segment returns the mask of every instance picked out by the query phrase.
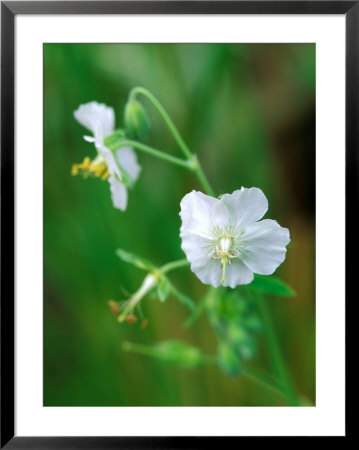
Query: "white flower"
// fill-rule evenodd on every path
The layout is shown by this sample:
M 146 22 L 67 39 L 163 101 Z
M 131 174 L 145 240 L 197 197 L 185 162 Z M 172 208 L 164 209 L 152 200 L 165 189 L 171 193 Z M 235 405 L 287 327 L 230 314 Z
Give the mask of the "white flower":
M 82 105 L 74 112 L 74 116 L 77 121 L 93 133 L 93 136 L 84 136 L 84 139 L 95 144 L 98 154 L 96 158 L 92 161 L 87 156 L 81 164 L 74 164 L 72 170 L 73 175 L 80 173 L 85 173 L 94 176 L 99 177 L 104 180 L 108 179 L 112 196 L 114 207 L 123 210 L 127 207 L 127 187 L 128 182 L 135 182 L 139 175 L 141 168 L 137 162 L 136 154 L 131 147 L 122 147 L 117 150 L 114 155 L 104 144 L 104 139 L 109 135 L 113 134 L 115 121 L 113 108 L 93 101 L 89 103 Z
M 194 191 L 184 196 L 181 202 L 181 210 L 180 214 L 182 221 L 180 233 L 182 241 L 182 248 L 191 265 L 191 269 L 203 283 L 217 287 L 221 285 L 233 288 L 238 285 L 250 283 L 253 279 L 253 273 L 271 275 L 284 260 L 286 255 L 286 246 L 290 241 L 289 230 L 280 226 L 276 221 L 267 219 L 258 222 L 268 209 L 268 202 L 262 191 L 257 188 L 243 188 L 230 194 L 225 194 L 218 199 L 211 197 L 200 192 Z

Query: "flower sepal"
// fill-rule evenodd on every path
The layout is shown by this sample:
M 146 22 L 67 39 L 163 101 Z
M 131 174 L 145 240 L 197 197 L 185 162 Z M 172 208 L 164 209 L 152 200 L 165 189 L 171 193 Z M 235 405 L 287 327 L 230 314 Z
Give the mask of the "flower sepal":
M 117 150 L 120 146 L 122 140 L 126 137 L 125 135 L 125 131 L 122 129 L 116 129 L 111 135 L 107 136 L 104 140 L 104 145 L 109 149 L 112 151 Z

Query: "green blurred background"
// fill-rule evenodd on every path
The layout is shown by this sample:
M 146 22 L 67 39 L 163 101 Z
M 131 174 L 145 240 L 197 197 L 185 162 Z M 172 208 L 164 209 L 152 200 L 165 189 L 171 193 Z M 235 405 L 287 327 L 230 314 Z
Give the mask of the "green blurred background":
M 164 105 L 190 148 L 197 154 L 217 194 L 230 192 L 243 186 L 261 188 L 269 199 L 269 210 L 265 217 L 276 219 L 281 225 L 290 229 L 292 240 L 286 261 L 275 273 L 297 290 L 296 298 L 270 298 L 270 307 L 285 358 L 302 399 L 309 405 L 315 402 L 315 45 L 307 44 L 165 44 L 45 44 L 44 49 L 44 406 L 260 406 L 285 404 L 276 393 L 244 376 L 230 377 L 214 367 L 189 370 L 164 365 L 147 357 L 122 352 L 121 345 L 126 340 L 150 345 L 162 340 L 179 339 L 200 347 L 208 354 L 216 353 L 217 340 L 204 315 L 190 330 L 182 326 L 189 312 L 171 296 L 165 304 L 146 297 L 142 304 L 150 325 L 143 331 L 139 324 L 118 324 L 107 304 L 108 299 L 121 300 L 139 287 L 145 273 L 121 261 L 115 254 L 116 248 L 121 247 L 151 260 L 158 265 L 185 257 L 180 248 L 179 227 L 179 202 L 191 189 L 202 189 L 193 174 L 144 154 L 137 154 L 143 169 L 137 184 L 130 194 L 126 213 L 113 209 L 108 182 L 71 176 L 71 165 L 87 156 L 95 157 L 95 148 L 81 138 L 89 133 L 74 120 L 73 112 L 80 104 L 95 100 L 115 107 L 117 127 L 123 125 L 123 109 L 130 89 L 138 85 L 149 89 Z M 151 120 L 151 133 L 146 143 L 181 157 L 180 151 L 156 112 L 143 100 Z M 206 289 L 188 269 L 181 269 L 170 276 L 177 287 L 198 300 Z M 271 373 L 264 335 L 259 335 L 259 352 L 249 365 Z

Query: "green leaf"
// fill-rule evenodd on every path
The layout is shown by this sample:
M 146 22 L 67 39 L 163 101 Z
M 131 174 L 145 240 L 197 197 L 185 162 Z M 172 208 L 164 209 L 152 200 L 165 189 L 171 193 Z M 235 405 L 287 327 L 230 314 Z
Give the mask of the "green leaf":
M 168 281 L 164 276 L 159 283 L 157 289 L 157 293 L 159 298 L 161 302 L 165 302 L 167 299 L 170 293 L 171 287 L 170 289 L 170 285 Z
M 116 251 L 116 255 L 125 262 L 126 262 L 146 271 L 151 271 L 155 269 L 155 267 L 152 263 L 145 259 L 127 251 L 122 249 L 117 249 Z
M 282 296 L 291 297 L 296 295 L 295 291 L 287 284 L 279 278 L 272 276 L 264 276 L 255 274 L 253 282 L 248 286 L 259 292 L 276 295 Z

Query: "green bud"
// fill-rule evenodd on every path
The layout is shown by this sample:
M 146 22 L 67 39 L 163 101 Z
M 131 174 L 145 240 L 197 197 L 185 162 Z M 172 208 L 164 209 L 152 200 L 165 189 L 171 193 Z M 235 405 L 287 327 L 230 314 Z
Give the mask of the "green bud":
M 222 341 L 218 348 L 218 363 L 221 369 L 225 372 L 230 375 L 235 375 L 239 374 L 242 370 L 242 365 L 238 355 L 228 343 Z
M 160 343 L 156 346 L 157 356 L 165 362 L 175 364 L 187 368 L 194 368 L 200 366 L 203 361 L 203 356 L 201 352 L 197 347 L 191 346 L 183 342 L 179 341 L 165 341 Z
M 149 120 L 147 115 L 144 109 L 140 103 L 135 100 L 130 99 L 127 103 L 125 107 L 124 119 L 126 128 L 128 133 L 131 138 L 144 138 L 148 135 L 150 128 Z

